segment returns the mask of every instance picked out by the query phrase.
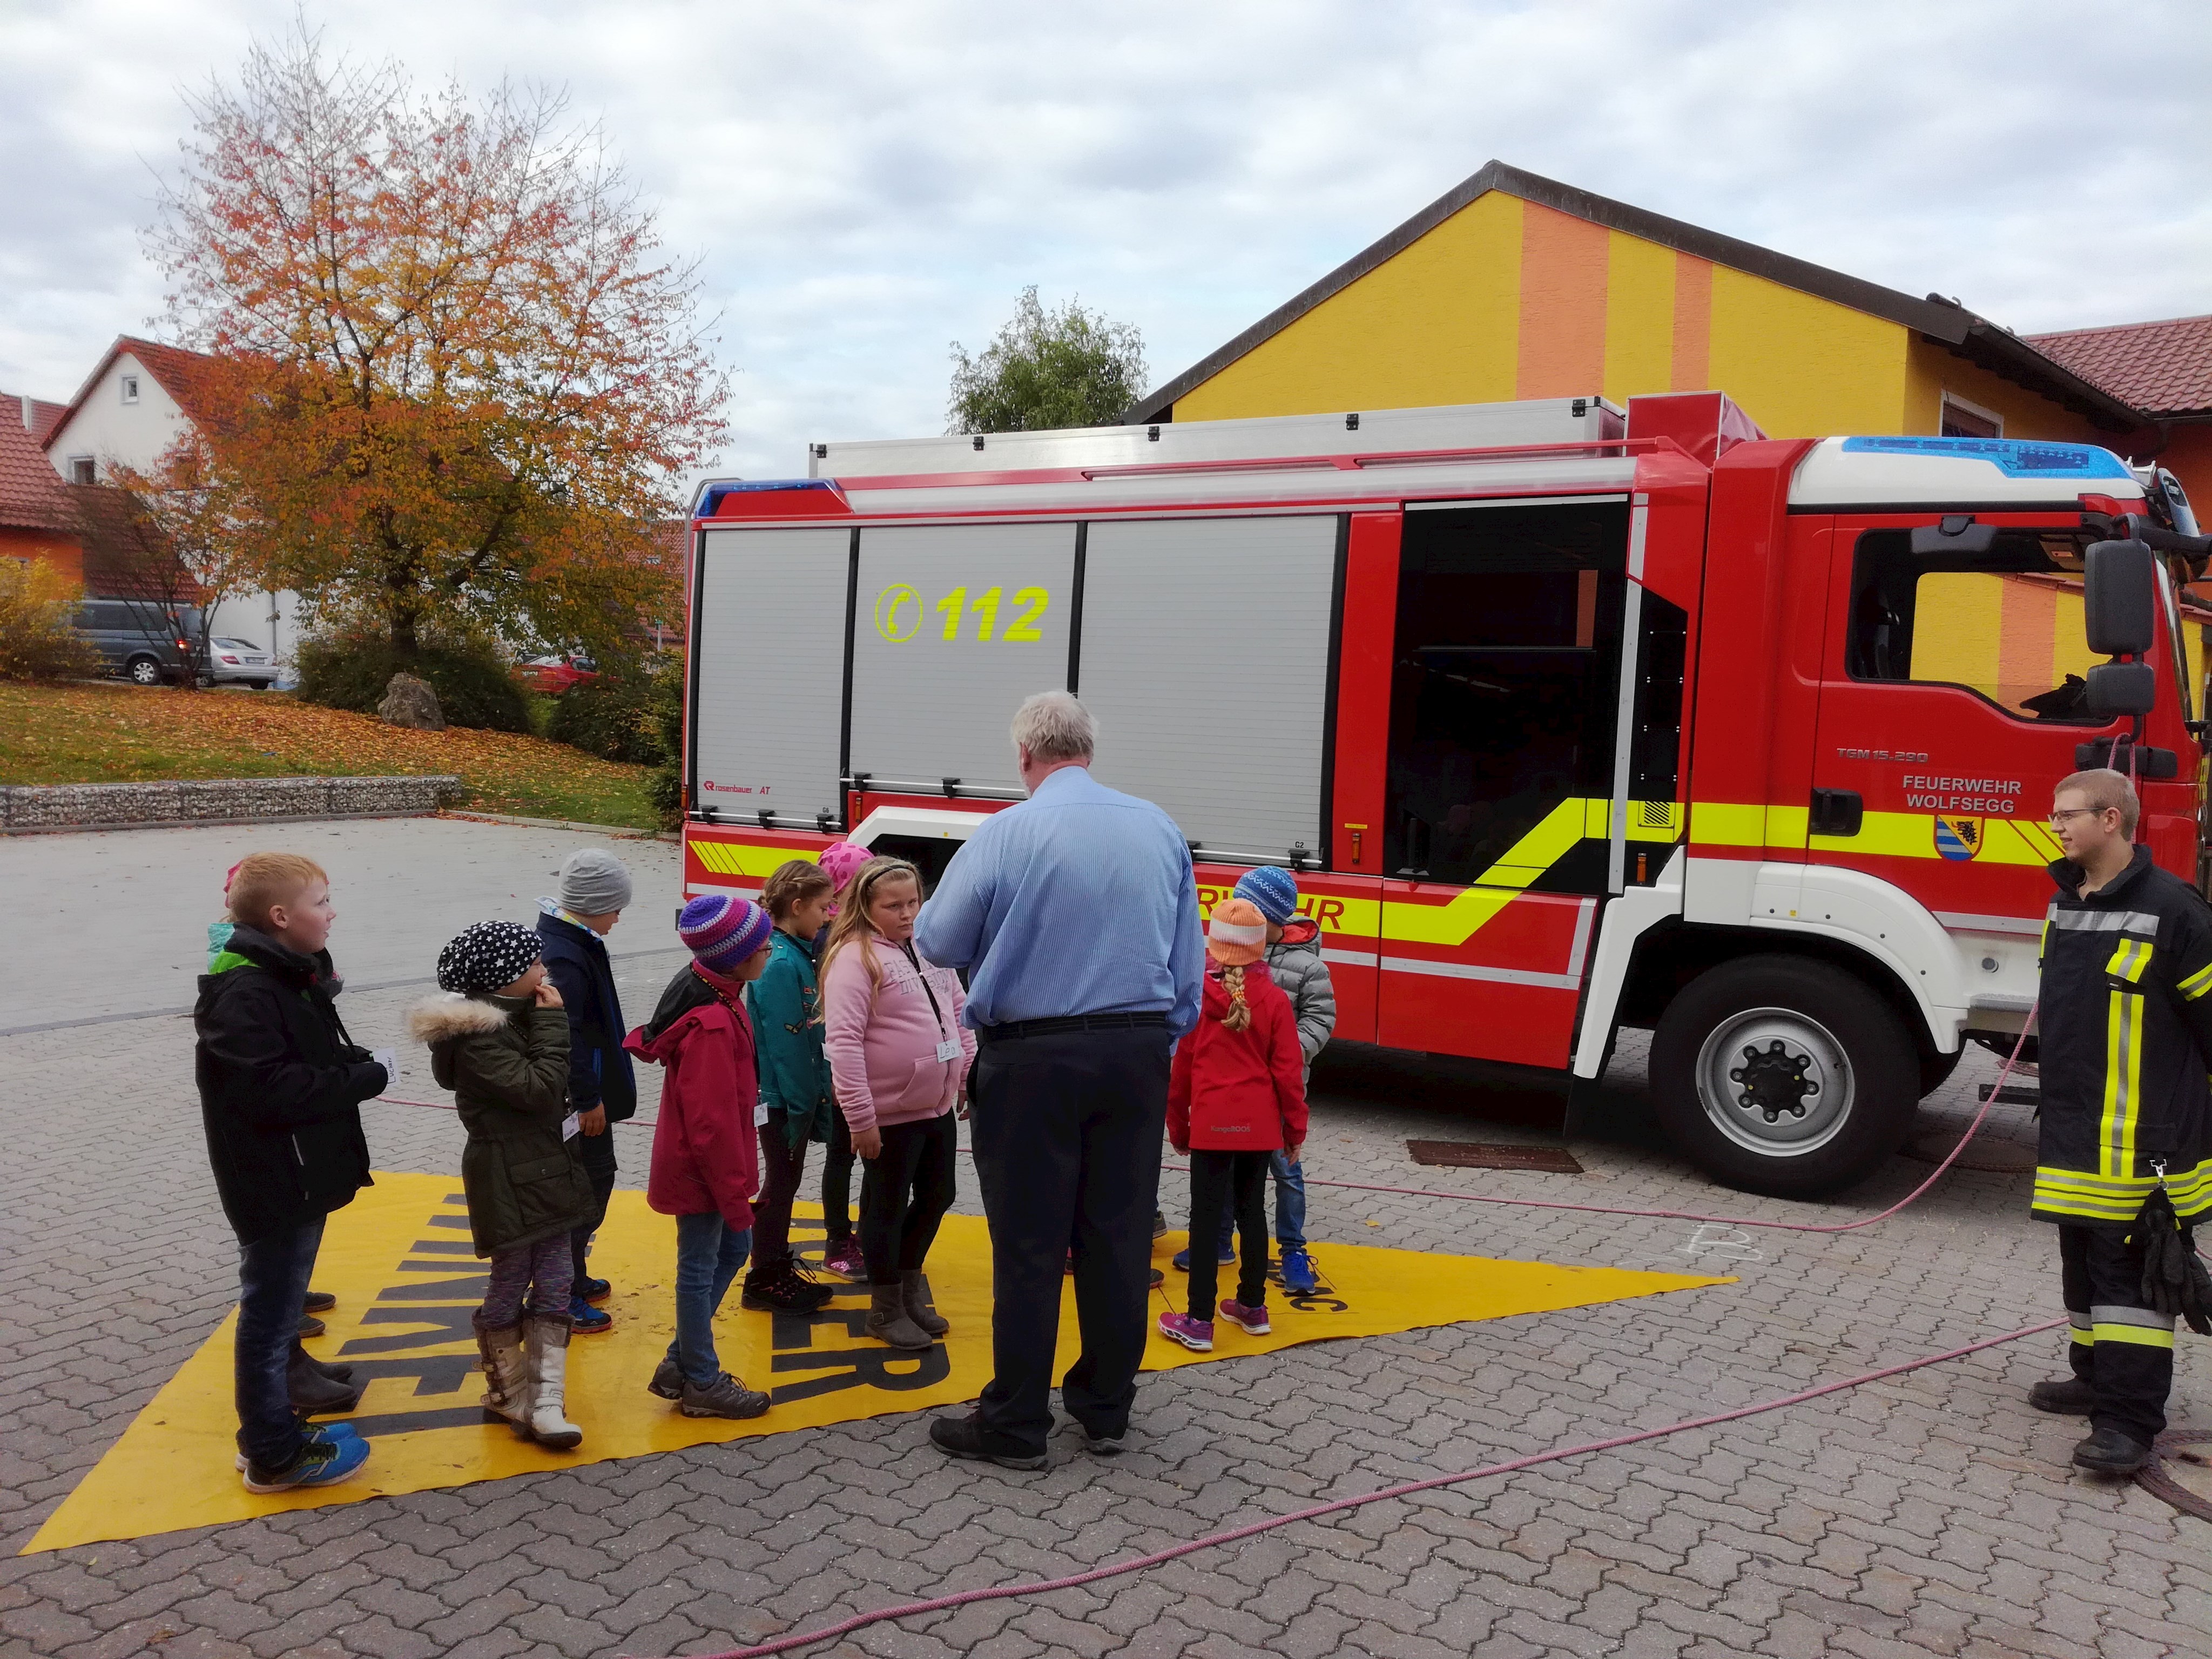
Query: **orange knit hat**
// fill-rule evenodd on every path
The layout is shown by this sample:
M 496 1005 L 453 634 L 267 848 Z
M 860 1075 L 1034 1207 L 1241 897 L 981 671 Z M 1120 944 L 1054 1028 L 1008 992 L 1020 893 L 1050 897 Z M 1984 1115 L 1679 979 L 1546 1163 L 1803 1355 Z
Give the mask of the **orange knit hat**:
M 1226 966 L 1243 966 L 1256 962 L 1264 956 L 1267 946 L 1267 920 L 1258 908 L 1248 900 L 1231 897 L 1213 907 L 1208 926 L 1207 950 L 1211 957 Z

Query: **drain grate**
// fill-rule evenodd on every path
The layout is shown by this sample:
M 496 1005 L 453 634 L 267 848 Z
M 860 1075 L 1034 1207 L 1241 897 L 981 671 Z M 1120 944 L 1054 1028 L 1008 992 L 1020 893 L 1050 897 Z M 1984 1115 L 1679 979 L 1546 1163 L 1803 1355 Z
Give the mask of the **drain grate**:
M 1583 1167 L 1566 1149 L 1524 1145 L 1467 1143 L 1443 1141 L 1407 1140 L 1408 1152 L 1417 1164 L 1431 1166 L 1525 1170 L 1577 1175 L 1584 1172 Z

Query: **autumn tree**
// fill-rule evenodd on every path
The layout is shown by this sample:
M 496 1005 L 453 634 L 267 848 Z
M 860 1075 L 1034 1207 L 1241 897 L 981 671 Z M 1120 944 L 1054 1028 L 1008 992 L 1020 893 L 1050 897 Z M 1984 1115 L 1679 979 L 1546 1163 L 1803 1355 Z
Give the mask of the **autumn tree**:
M 171 315 L 184 339 L 210 354 L 193 389 L 196 428 L 138 488 L 150 502 L 188 501 L 195 532 L 219 526 L 226 558 L 331 611 L 368 614 L 406 656 L 427 629 L 498 634 L 618 650 L 641 616 L 666 608 L 671 575 L 653 545 L 656 522 L 681 514 L 680 481 L 713 459 L 727 387 L 701 317 L 698 270 L 662 254 L 653 221 L 593 130 L 569 121 L 561 96 L 502 87 L 478 100 L 455 84 L 419 94 L 399 68 L 330 60 L 305 31 L 277 48 L 254 46 L 235 84 L 217 82 L 191 101 L 194 131 L 149 244 L 169 280 Z
M 982 351 L 972 356 L 957 342 L 953 343 L 949 430 L 955 434 L 1010 432 L 1113 423 L 1145 389 L 1146 367 L 1140 331 L 1133 325 L 1113 321 L 1072 300 L 1056 310 L 1046 311 L 1033 284 L 1023 290 L 1015 315 Z

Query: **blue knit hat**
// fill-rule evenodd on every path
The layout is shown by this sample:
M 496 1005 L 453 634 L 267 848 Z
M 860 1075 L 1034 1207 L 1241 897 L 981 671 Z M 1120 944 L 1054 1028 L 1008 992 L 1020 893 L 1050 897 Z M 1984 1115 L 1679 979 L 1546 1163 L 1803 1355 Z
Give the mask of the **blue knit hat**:
M 695 897 L 685 905 L 677 923 L 679 934 L 702 968 L 726 977 L 769 942 L 774 928 L 766 911 L 750 899 L 719 893 Z
M 1297 912 L 1298 893 L 1295 879 L 1288 871 L 1279 866 L 1263 866 L 1249 870 L 1237 883 L 1232 895 L 1251 902 L 1272 924 L 1285 925 Z

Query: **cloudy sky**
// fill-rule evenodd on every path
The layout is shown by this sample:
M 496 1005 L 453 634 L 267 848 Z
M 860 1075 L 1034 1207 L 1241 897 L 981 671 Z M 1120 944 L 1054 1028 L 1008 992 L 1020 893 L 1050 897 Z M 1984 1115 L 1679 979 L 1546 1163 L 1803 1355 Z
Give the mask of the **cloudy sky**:
M 940 431 L 951 340 L 981 347 L 1029 283 L 1141 326 L 1155 384 L 1170 377 L 1492 158 L 1909 291 L 1939 291 L 2022 331 L 2212 311 L 2212 14 L 2201 0 L 2142 0 L 2123 9 L 2048 0 L 1853 0 L 1850 5 L 1720 1 L 1127 0 L 1044 5 L 949 0 L 619 1 L 305 0 L 301 13 L 336 52 L 399 60 L 422 82 L 525 80 L 566 87 L 579 115 L 599 120 L 660 212 L 670 249 L 702 258 L 734 386 L 726 470 L 757 477 L 803 471 L 804 442 Z M 137 240 L 187 123 L 184 91 L 234 72 L 250 41 L 292 27 L 293 0 L 0 0 L 0 387 L 66 398 L 115 333 L 160 329 L 161 284 Z

